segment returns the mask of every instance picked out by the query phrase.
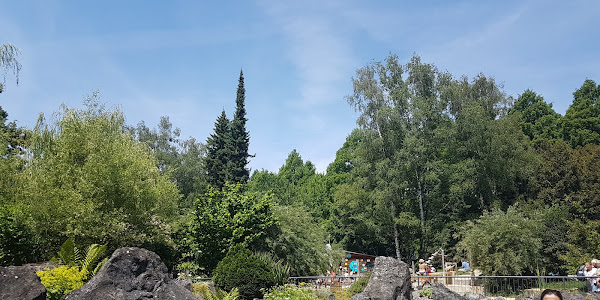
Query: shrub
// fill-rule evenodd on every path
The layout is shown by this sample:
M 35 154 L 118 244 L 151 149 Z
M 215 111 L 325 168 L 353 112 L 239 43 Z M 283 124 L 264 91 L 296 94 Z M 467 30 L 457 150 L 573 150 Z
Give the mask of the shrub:
M 339 290 L 333 291 L 334 297 L 334 299 L 339 300 L 346 300 L 351 298 L 352 296 L 348 291 L 347 289 L 343 289 Z
M 36 261 L 32 258 L 34 250 L 31 241 L 32 237 L 29 228 L 21 221 L 16 218 L 9 210 L 6 206 L 0 206 L 0 265 L 5 266 L 16 265 L 20 265 L 29 261 Z
M 208 284 L 204 282 L 198 282 L 192 284 L 192 291 L 194 295 L 202 297 L 202 299 L 207 300 L 237 300 L 239 296 L 239 292 L 237 288 L 233 288 L 229 293 L 217 288 L 214 292 L 210 289 Z
M 43 271 L 39 271 L 35 273 L 40 277 L 42 283 L 46 288 L 48 300 L 58 300 L 71 291 L 82 287 L 87 273 L 85 270 L 80 271 L 78 267 L 59 266 L 61 267 L 50 269 L 47 268 Z
M 266 252 L 261 252 L 259 253 L 255 253 L 256 257 L 262 260 L 269 265 L 273 273 L 274 277 L 274 285 L 284 285 L 288 280 L 290 276 L 291 267 L 280 259 L 277 259 L 273 254 Z
M 466 223 L 459 232 L 461 239 L 457 245 L 459 252 L 466 253 L 471 260 L 472 266 L 482 270 L 484 275 L 511 275 L 534 274 L 542 245 L 540 234 L 541 224 L 536 219 L 530 218 L 515 206 L 510 206 L 506 212 L 497 209 L 490 212 L 486 212 L 478 219 Z
M 213 274 L 213 279 L 216 287 L 229 292 L 234 288 L 238 288 L 241 297 L 245 299 L 262 298 L 263 294 L 262 290 L 266 290 L 270 288 L 275 284 L 274 280 L 274 276 L 270 266 L 261 259 L 257 258 L 252 252 L 241 245 L 237 245 L 230 248 L 224 259 L 219 262 Z
M 264 300 L 318 300 L 319 298 L 309 289 L 300 288 L 293 285 L 284 285 L 286 286 L 277 287 L 271 290 L 264 295 Z
M 351 295 L 355 295 L 364 291 L 369 281 L 371 273 L 367 273 L 367 275 L 358 279 L 353 283 L 351 285 L 348 289 L 348 291 Z
M 419 293 L 420 297 L 423 297 L 432 298 L 433 292 L 432 293 L 432 288 L 426 288 L 419 291 Z

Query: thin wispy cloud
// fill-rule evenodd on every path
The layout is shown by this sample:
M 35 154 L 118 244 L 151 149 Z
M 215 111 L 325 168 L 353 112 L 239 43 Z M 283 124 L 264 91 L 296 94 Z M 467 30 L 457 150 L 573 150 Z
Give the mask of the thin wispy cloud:
M 351 43 L 343 33 L 339 31 L 339 24 L 334 24 L 335 18 L 330 17 L 335 13 L 328 7 L 317 2 L 311 3 L 304 2 L 300 3 L 273 1 L 263 1 L 259 3 L 281 28 L 287 43 L 287 57 L 295 66 L 300 84 L 300 107 L 309 108 L 340 99 L 340 89 L 344 82 L 347 82 L 355 60 L 351 50 Z
M 599 40 L 595 38 L 600 1 L 578 0 L 569 1 L 513 0 L 494 2 L 468 0 L 420 2 L 411 3 L 395 1 L 369 2 L 350 0 L 316 1 L 292 1 L 260 0 L 230 4 L 218 2 L 177 1 L 173 3 L 108 0 L 100 3 L 48 1 L 38 0 L 34 4 L 16 1 L 6 2 L 0 11 L 1 43 L 11 42 L 22 49 L 20 85 L 7 81 L 7 89 L 0 96 L 0 105 L 21 125 L 32 127 L 40 111 L 50 116 L 63 102 L 72 107 L 82 107 L 82 98 L 100 87 L 102 99 L 109 106 L 121 106 L 130 125 L 143 120 L 149 126 L 155 126 L 161 116 L 169 116 L 174 126 L 181 128 L 183 136 L 193 136 L 199 141 L 206 141 L 222 108 L 230 115 L 233 111 L 239 69 L 243 68 L 246 79 L 248 126 L 251 136 L 250 151 L 257 156 L 251 160 L 250 168 L 277 171 L 293 148 L 297 149 L 305 160 L 311 160 L 322 173 L 355 125 L 356 115 L 343 98 L 352 92 L 351 78 L 357 69 L 374 60 L 381 62 L 391 51 L 404 63 L 416 52 L 423 60 L 455 75 L 473 76 L 480 72 L 503 83 L 507 94 L 515 96 L 530 88 L 540 94 L 562 114 L 572 101 L 572 93 L 587 77 L 600 82 Z

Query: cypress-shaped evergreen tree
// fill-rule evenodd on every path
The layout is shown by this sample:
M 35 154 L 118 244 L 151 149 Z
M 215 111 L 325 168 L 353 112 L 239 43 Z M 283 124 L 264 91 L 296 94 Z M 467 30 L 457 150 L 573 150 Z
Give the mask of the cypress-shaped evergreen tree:
M 215 123 L 214 133 L 207 139 L 207 147 L 208 153 L 205 161 L 209 184 L 220 190 L 221 190 L 227 180 L 228 168 L 227 169 L 228 163 L 231 159 L 231 142 L 230 122 L 226 115 L 224 109 L 221 114 L 217 119 Z
M 240 71 L 239 81 L 237 90 L 236 103 L 236 111 L 230 127 L 231 133 L 232 148 L 231 149 L 231 160 L 229 161 L 226 181 L 232 183 L 246 183 L 249 178 L 249 169 L 246 168 L 250 155 L 248 154 L 249 142 L 249 134 L 246 129 L 246 124 L 245 93 L 243 71 Z

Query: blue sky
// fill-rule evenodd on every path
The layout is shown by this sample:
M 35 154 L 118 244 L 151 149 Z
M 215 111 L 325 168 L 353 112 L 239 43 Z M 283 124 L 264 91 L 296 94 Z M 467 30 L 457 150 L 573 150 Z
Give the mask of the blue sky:
M 343 97 L 352 92 L 351 79 L 357 69 L 374 60 L 383 60 L 390 52 L 397 54 L 404 63 L 415 53 L 430 63 L 457 76 L 464 75 L 471 77 L 481 72 L 503 83 L 506 93 L 515 97 L 530 88 L 554 105 L 556 111 L 563 115 L 572 100 L 572 93 L 588 78 L 600 82 L 600 18 L 600 0 L 552 1 L 171 1 L 49 1 L 2 1 L 0 13 L 0 44 L 9 42 L 21 49 L 20 61 L 23 66 L 18 87 L 12 77 L 8 76 L 5 90 L 0 96 L 0 105 L 22 126 L 33 127 L 39 113 L 51 116 L 63 102 L 71 107 L 82 107 L 83 97 L 100 88 L 102 102 L 122 109 L 130 125 L 144 120 L 148 126 L 155 127 L 161 116 L 169 116 L 174 126 L 181 128 L 183 138 L 190 136 L 205 142 L 222 108 L 231 116 L 234 110 L 237 81 L 240 68 L 244 69 L 249 130 L 251 135 L 250 152 L 257 155 L 249 164 L 252 169 L 278 170 L 293 149 L 324 171 L 355 125 L 356 115 Z

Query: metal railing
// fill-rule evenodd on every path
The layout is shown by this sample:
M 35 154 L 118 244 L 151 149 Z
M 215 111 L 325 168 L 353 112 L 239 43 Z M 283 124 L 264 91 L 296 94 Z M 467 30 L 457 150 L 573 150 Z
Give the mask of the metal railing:
M 462 295 L 467 294 L 479 294 L 485 297 L 499 296 L 508 297 L 515 297 L 520 295 L 528 297 L 532 297 L 540 294 L 544 289 L 549 288 L 560 290 L 569 293 L 583 293 L 591 291 L 591 287 L 590 280 L 595 280 L 599 277 L 548 276 L 471 276 L 467 275 L 459 276 L 430 276 L 411 276 L 411 281 L 413 288 L 427 287 L 434 283 L 440 283 L 444 285 L 449 289 Z M 357 276 L 307 276 L 305 277 L 290 277 L 289 283 L 297 285 L 301 287 L 340 289 L 346 288 L 361 277 Z
M 568 293 L 582 293 L 591 291 L 591 286 L 590 281 L 598 279 L 595 277 L 554 276 L 415 276 L 411 278 L 414 287 L 424 286 L 435 282 L 444 284 L 449 289 L 461 294 L 479 294 L 487 297 L 492 296 L 515 296 L 522 295 L 528 297 L 538 295 L 546 288 L 550 288 L 564 291 Z
M 302 287 L 322 288 L 341 289 L 349 287 L 350 285 L 363 276 L 305 276 L 303 277 L 289 277 L 289 283 Z

